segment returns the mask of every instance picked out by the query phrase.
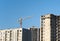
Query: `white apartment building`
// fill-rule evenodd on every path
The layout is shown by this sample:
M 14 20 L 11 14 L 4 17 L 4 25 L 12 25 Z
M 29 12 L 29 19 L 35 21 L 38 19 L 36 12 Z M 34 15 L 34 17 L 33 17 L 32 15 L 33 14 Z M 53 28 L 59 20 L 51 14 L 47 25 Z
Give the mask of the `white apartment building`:
M 0 41 L 28 41 L 28 36 L 27 33 L 28 35 L 27 31 L 28 33 L 27 29 L 21 28 L 15 28 L 17 29 L 12 29 L 0 30 Z

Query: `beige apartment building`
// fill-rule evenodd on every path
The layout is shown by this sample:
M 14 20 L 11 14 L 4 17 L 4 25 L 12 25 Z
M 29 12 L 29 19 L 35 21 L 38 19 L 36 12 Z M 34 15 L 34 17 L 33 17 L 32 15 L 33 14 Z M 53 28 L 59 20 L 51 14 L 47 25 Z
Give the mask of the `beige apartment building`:
M 59 15 L 47 14 L 46 15 L 42 15 L 41 18 L 41 22 L 40 35 L 40 41 L 60 41 L 60 16 Z
M 12 29 L 0 30 L 0 41 L 28 41 L 28 33 L 27 29 L 21 28 L 15 28 L 17 29 Z

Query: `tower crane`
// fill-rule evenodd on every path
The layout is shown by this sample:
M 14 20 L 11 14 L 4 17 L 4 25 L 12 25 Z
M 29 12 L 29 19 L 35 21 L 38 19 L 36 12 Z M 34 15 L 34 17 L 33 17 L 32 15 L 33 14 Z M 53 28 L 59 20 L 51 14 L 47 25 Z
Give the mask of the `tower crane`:
M 18 22 L 20 23 L 20 28 L 22 28 L 22 24 L 23 20 L 25 20 L 31 18 L 31 16 L 29 16 L 25 18 L 19 18 Z

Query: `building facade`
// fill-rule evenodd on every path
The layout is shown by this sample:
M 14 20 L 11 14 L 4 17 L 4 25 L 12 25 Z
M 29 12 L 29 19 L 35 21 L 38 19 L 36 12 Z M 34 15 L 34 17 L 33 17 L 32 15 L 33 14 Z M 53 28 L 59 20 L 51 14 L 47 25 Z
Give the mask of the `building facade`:
M 29 29 L 30 31 L 30 35 L 31 41 L 40 41 L 40 28 L 36 28 L 35 26 L 31 26 L 33 27 Z
M 0 30 L 0 41 L 28 41 L 28 30 L 23 28 L 19 28 L 15 29 L 10 29 L 4 30 Z
M 12 29 L 0 30 L 0 41 L 40 41 L 40 29 L 38 28 L 33 27 L 28 29 L 22 28 L 18 28 Z
M 40 41 L 60 41 L 60 16 L 51 14 L 49 14 L 41 16 L 41 22 L 40 35 Z

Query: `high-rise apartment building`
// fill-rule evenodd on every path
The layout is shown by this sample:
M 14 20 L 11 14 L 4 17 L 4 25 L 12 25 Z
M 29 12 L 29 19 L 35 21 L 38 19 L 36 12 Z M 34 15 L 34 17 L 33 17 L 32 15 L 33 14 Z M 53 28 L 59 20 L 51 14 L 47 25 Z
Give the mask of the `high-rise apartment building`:
M 16 29 L 12 29 L 0 30 L 0 41 L 28 41 L 28 30 L 23 28 L 18 28 Z
M 29 28 L 30 32 L 30 36 L 31 40 L 29 41 L 40 41 L 40 28 L 36 28 L 35 26 L 32 26 L 32 28 Z
M 49 14 L 41 16 L 41 22 L 40 35 L 40 41 L 60 41 L 60 16 L 51 14 Z

